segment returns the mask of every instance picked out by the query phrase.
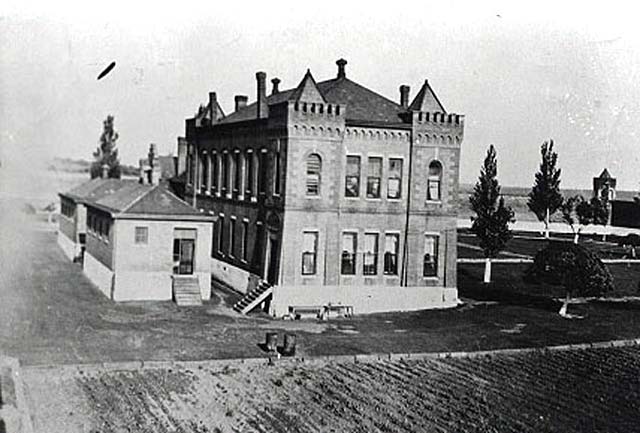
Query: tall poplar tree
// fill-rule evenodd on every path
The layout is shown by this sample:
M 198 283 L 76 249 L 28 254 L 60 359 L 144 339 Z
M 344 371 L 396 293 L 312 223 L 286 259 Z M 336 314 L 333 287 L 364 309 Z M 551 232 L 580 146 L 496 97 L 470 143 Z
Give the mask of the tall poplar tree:
M 545 226 L 545 238 L 549 238 L 549 224 L 550 216 L 559 209 L 563 202 L 563 198 L 560 192 L 560 181 L 561 169 L 557 168 L 557 153 L 553 151 L 554 142 L 551 140 L 548 142 L 544 142 L 541 147 L 541 156 L 542 158 L 539 170 L 535 175 L 535 179 L 533 187 L 529 194 L 528 207 Z
M 105 164 L 108 168 L 107 177 L 112 178 L 121 178 L 121 169 L 116 146 L 116 142 L 119 136 L 114 127 L 114 117 L 109 114 L 103 124 L 103 131 L 100 137 L 99 146 L 93 154 L 94 160 L 90 169 L 91 179 L 101 177 L 102 173 L 102 169 Z
M 507 223 L 515 222 L 514 212 L 510 207 L 505 205 L 504 200 L 500 193 L 501 188 L 497 179 L 497 156 L 494 146 L 490 145 L 488 150 L 470 201 L 472 210 L 477 214 L 471 217 L 472 222 L 471 231 L 479 238 L 481 247 L 485 256 L 485 265 L 484 282 L 488 284 L 491 280 L 491 259 L 496 257 L 504 248 L 506 244 L 512 237 L 512 233 Z

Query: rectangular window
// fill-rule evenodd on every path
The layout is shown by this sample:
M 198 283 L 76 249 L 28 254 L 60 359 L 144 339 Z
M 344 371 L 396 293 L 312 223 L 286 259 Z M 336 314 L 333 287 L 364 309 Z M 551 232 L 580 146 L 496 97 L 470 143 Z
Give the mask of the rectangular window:
M 431 178 L 429 179 L 428 180 L 428 195 L 427 200 L 432 201 L 439 201 L 440 199 L 440 179 L 438 178 Z
M 360 171 L 360 156 L 347 156 L 346 168 L 345 185 L 345 197 L 359 197 Z
M 241 180 L 241 166 L 240 153 L 236 152 L 233 156 L 234 177 L 233 184 L 234 192 L 237 196 L 237 194 L 241 193 L 240 186 Z
M 236 235 L 235 237 L 236 220 L 233 218 L 230 219 L 229 228 L 229 253 L 228 251 L 229 256 L 234 256 L 234 255 L 236 248 Z
M 368 160 L 367 190 L 367 198 L 380 198 L 380 188 L 382 173 L 382 158 L 378 157 L 369 157 Z
M 242 223 L 242 227 L 241 250 L 241 254 L 242 260 L 246 262 L 247 261 L 248 253 L 247 249 L 248 245 L 249 223 L 248 221 L 243 221 Z
M 318 232 L 303 232 L 302 257 L 302 275 L 315 275 L 316 273 L 317 254 L 318 236 Z
M 226 193 L 230 192 L 229 185 L 229 156 L 226 152 L 221 155 L 221 162 L 222 168 L 221 166 L 222 184 L 222 193 Z
M 246 196 L 251 197 L 253 193 L 254 175 L 254 157 L 253 152 L 248 152 L 246 155 L 246 166 L 245 170 L 246 180 L 245 184 L 246 188 Z
M 398 262 L 399 240 L 399 234 L 396 233 L 392 234 L 385 234 L 385 241 L 384 264 L 384 275 L 398 275 Z
M 342 238 L 342 245 L 341 268 L 341 274 L 346 275 L 355 275 L 356 267 L 357 238 L 357 233 L 349 232 L 344 232 Z
M 403 170 L 403 160 L 398 158 L 390 158 L 389 161 L 388 184 L 387 187 L 387 197 L 391 199 L 397 199 L 401 198 L 402 168 Z
M 148 227 L 141 227 L 137 226 L 139 227 L 135 227 L 135 244 L 148 244 Z
M 425 235 L 424 253 L 423 262 L 423 277 L 436 277 L 438 265 L 437 261 L 438 255 L 438 237 L 433 235 Z
M 281 176 L 280 169 L 281 171 L 280 164 L 280 152 L 276 152 L 274 156 L 274 192 L 275 196 L 280 194 L 281 185 L 280 174 Z
M 219 178 L 218 156 L 217 153 L 214 152 L 211 156 L 211 168 L 212 172 L 211 179 L 211 191 L 212 193 L 218 191 L 219 187 L 219 181 L 218 176 Z
M 217 247 L 218 253 L 222 255 L 223 254 L 224 242 L 224 216 L 219 216 L 218 223 L 218 228 L 217 232 L 218 236 L 217 241 Z
M 208 156 L 206 152 L 201 154 L 201 181 L 200 185 L 202 189 L 206 189 L 207 188 L 208 180 L 207 175 L 208 177 Z
M 258 191 L 260 195 L 266 194 L 267 178 L 267 164 L 268 160 L 266 151 L 262 150 L 258 157 Z
M 364 238 L 363 268 L 363 275 L 377 275 L 378 253 L 378 239 L 379 235 L 376 233 L 365 233 Z

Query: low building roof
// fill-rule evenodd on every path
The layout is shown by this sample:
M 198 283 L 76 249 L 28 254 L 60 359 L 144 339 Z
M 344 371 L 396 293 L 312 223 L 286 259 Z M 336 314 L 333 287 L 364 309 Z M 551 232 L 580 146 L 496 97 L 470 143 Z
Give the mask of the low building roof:
M 174 219 L 212 221 L 214 218 L 197 210 L 176 196 L 163 184 L 152 185 L 139 183 L 135 181 L 116 179 L 95 179 L 79 186 L 66 193 L 60 193 L 61 196 L 68 197 L 80 202 L 108 213 L 115 218 L 142 219 Z

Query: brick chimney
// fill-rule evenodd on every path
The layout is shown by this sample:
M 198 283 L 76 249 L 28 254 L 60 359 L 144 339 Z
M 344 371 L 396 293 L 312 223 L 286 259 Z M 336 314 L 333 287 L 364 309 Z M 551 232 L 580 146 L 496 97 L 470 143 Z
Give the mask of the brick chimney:
M 235 99 L 235 111 L 237 111 L 242 108 L 246 107 L 248 99 L 249 98 L 245 95 L 236 95 L 234 99 Z
M 257 118 L 263 118 L 268 116 L 266 112 L 267 108 L 266 101 L 266 72 L 256 72 L 257 90 Z
M 273 86 L 272 89 L 272 93 L 270 94 L 274 95 L 278 93 L 279 93 L 279 85 L 281 81 L 281 80 L 277 78 L 273 78 L 271 81 Z
M 409 100 L 410 88 L 408 85 L 401 85 L 399 89 L 400 91 L 400 104 L 403 108 L 407 108 L 409 104 Z
M 161 175 L 161 168 L 159 162 L 157 158 L 157 150 L 155 144 L 151 143 L 149 148 L 148 159 L 149 168 L 148 179 L 148 184 L 153 185 L 158 183 L 160 179 Z
M 187 149 L 187 142 L 185 137 L 177 137 L 177 156 L 176 177 L 186 171 Z
M 346 78 L 346 71 L 345 69 L 347 62 L 345 59 L 342 58 L 338 60 L 337 59 L 336 63 L 338 67 L 338 71 L 337 78 Z
M 209 113 L 211 120 L 211 124 L 215 124 L 217 122 L 218 114 L 218 109 L 217 96 L 215 92 L 209 92 Z

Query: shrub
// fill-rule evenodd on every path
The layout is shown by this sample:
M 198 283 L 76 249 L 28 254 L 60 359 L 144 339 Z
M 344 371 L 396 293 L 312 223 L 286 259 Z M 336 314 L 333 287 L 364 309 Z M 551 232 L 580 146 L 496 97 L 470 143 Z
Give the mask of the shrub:
M 567 242 L 550 242 L 547 247 L 537 252 L 532 264 L 527 271 L 525 277 L 537 282 L 564 286 L 568 293 L 576 296 L 599 296 L 614 290 L 613 279 L 608 269 L 594 253 L 579 245 Z
M 636 246 L 640 246 L 640 235 L 633 233 L 629 234 L 628 233 L 625 237 L 621 237 L 618 241 L 618 245 L 621 246 L 630 246 L 634 247 Z

